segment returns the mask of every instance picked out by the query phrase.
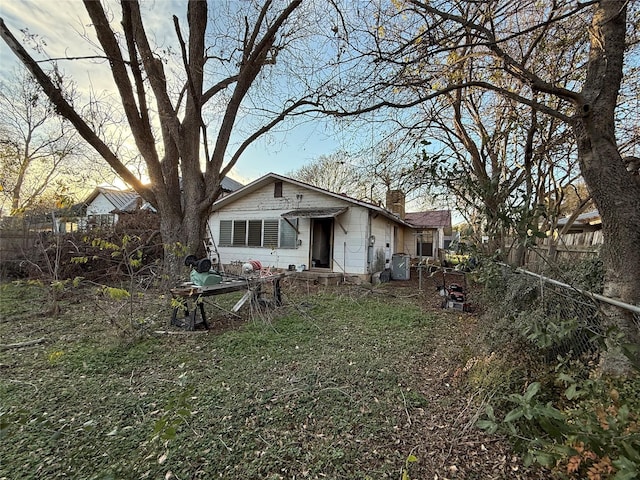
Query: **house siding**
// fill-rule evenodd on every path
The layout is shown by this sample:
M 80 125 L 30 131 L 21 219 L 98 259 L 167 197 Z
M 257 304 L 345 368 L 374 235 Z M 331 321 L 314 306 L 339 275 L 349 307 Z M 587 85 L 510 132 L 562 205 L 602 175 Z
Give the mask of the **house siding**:
M 100 193 L 96 197 L 91 204 L 87 206 L 87 215 L 94 215 L 109 214 L 115 208 L 113 204 L 106 198 L 104 194 Z
M 78 228 L 81 230 L 85 230 L 89 228 L 98 226 L 103 227 L 110 227 L 117 223 L 119 216 L 111 213 L 116 207 L 105 194 L 99 193 L 91 202 L 87 207 L 85 217 L 78 220 Z
M 367 257 L 368 241 L 370 233 L 368 209 L 343 200 L 292 184 L 283 181 L 282 197 L 274 197 L 274 184 L 270 183 L 246 196 L 239 198 L 232 203 L 214 211 L 209 220 L 209 225 L 215 241 L 220 242 L 220 220 L 249 220 L 280 219 L 282 214 L 295 209 L 335 207 L 350 207 L 347 211 L 335 218 L 333 233 L 333 252 L 330 270 L 352 274 L 366 274 L 368 267 Z M 251 260 L 258 260 L 265 266 L 285 269 L 290 265 L 302 265 L 311 266 L 311 218 L 299 218 L 298 229 L 298 246 L 294 248 L 275 248 L 236 246 L 218 246 L 222 262 L 226 264 Z

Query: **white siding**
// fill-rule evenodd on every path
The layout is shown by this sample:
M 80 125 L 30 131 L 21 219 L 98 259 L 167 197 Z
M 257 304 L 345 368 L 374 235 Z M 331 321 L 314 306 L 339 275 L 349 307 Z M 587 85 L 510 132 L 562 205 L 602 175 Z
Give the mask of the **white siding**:
M 390 268 L 391 264 L 391 255 L 396 252 L 393 243 L 393 226 L 396 224 L 384 216 L 378 216 L 372 219 L 371 226 L 371 232 L 375 239 L 373 246 L 373 262 L 371 274 L 386 268 Z
M 296 209 L 338 207 L 349 207 L 348 211 L 334 219 L 333 255 L 332 270 L 336 272 L 344 272 L 350 274 L 368 274 L 367 252 L 369 243 L 369 213 L 368 209 L 334 197 L 288 183 L 283 181 L 282 198 L 274 197 L 274 187 L 273 183 L 246 195 L 214 212 L 209 219 L 212 234 L 217 244 L 220 237 L 220 220 L 244 220 L 279 219 L 283 213 Z M 311 218 L 300 218 L 298 225 L 298 246 L 294 248 L 280 248 L 272 249 L 260 247 L 240 247 L 218 246 L 222 262 L 226 264 L 233 262 L 245 262 L 251 259 L 260 261 L 263 265 L 286 269 L 290 265 L 311 265 L 310 250 L 311 234 L 310 230 Z
M 107 214 L 114 210 L 114 205 L 106 199 L 106 197 L 101 193 L 99 193 L 91 204 L 87 206 L 87 215 L 94 215 Z

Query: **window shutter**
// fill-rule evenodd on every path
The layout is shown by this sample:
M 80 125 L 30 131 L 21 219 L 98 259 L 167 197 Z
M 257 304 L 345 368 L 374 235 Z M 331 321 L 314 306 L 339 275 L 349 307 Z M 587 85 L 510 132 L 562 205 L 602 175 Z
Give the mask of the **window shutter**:
M 278 223 L 279 223 L 277 219 L 272 219 L 270 220 L 264 220 L 264 227 L 263 246 L 266 248 L 270 248 L 274 249 L 278 247 Z
M 258 247 L 262 246 L 262 220 L 249 220 L 248 225 L 248 246 Z
M 247 245 L 246 240 L 247 222 L 244 220 L 240 221 L 236 219 L 233 223 L 233 237 L 232 246 L 243 246 Z
M 219 245 L 223 246 L 227 246 L 231 245 L 232 241 L 232 220 L 220 220 L 220 224 Z

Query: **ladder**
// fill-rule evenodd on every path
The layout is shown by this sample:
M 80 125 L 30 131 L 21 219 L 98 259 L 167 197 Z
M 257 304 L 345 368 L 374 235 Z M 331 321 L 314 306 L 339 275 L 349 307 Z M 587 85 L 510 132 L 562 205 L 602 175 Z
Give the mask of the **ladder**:
M 206 226 L 208 237 L 207 239 L 203 240 L 204 247 L 208 258 L 213 262 L 217 260 L 218 272 L 224 274 L 224 267 L 221 261 L 221 258 L 214 239 L 210 226 L 209 222 L 207 220 Z

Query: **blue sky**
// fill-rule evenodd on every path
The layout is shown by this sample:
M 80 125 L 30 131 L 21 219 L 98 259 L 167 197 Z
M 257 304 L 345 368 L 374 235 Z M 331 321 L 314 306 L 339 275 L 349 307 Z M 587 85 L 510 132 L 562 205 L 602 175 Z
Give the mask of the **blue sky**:
M 241 177 L 251 180 L 270 172 L 286 174 L 322 155 L 327 155 L 343 148 L 347 140 L 345 134 L 335 133 L 330 121 L 317 120 L 312 123 L 302 123 L 285 132 L 275 133 L 263 138 L 259 139 L 243 154 L 235 168 L 236 173 Z
M 300 167 L 321 155 L 328 155 L 352 143 L 351 138 L 343 131 L 337 135 L 330 119 L 296 124 L 288 124 L 279 131 L 275 131 L 256 141 L 242 156 L 234 169 L 234 176 L 243 181 L 249 181 L 269 172 L 285 174 Z M 8 27 L 20 42 L 24 40 L 21 30 L 27 27 L 29 32 L 46 43 L 45 50 L 50 57 L 80 56 L 97 54 L 81 36 L 85 33 L 92 37 L 93 31 L 84 8 L 78 0 L 0 0 L 0 14 Z M 143 14 L 150 31 L 173 31 L 171 15 L 185 12 L 185 2 L 173 0 L 149 0 L 142 5 L 151 7 Z M 83 61 L 64 61 L 59 62 L 64 71 L 76 81 L 81 90 L 88 89 L 89 84 L 96 91 L 113 91 L 113 85 L 109 77 L 91 69 L 91 64 Z M 13 54 L 4 43 L 0 41 L 0 76 L 6 77 L 17 63 Z M 31 54 L 37 57 L 37 53 L 27 47 Z

